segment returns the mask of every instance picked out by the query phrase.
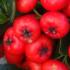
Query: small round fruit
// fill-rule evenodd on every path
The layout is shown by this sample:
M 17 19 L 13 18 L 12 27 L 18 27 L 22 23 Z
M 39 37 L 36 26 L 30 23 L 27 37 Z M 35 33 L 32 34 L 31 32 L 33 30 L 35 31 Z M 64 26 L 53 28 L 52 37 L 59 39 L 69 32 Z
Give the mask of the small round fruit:
M 18 64 L 22 61 L 22 56 L 24 55 L 19 55 L 7 52 L 5 53 L 5 57 L 7 61 L 9 64 L 13 64 L 17 65 Z
M 57 60 L 48 60 L 50 61 L 46 61 L 46 62 L 42 64 L 42 70 L 68 70 L 68 67 L 63 63 Z
M 48 38 L 44 36 L 41 36 L 38 40 L 31 44 L 28 44 L 26 48 L 26 55 L 28 60 L 33 61 L 39 63 L 41 63 L 47 60 L 51 57 L 52 53 L 52 49 L 53 51 L 52 47 L 53 49 L 52 41 Z
M 68 55 L 70 58 L 70 45 L 68 48 Z
M 46 13 L 42 16 L 40 21 L 40 25 L 42 29 L 45 33 L 45 34 L 54 39 L 59 39 L 65 36 L 66 36 L 66 35 L 69 31 L 69 24 L 68 20 L 63 14 L 56 12 L 48 12 Z
M 41 65 L 34 62 L 28 61 L 24 64 L 22 64 L 22 69 L 25 70 L 41 70 Z
M 64 9 L 64 14 L 69 17 L 70 17 L 70 0 L 67 5 Z
M 23 41 L 27 43 L 31 43 L 38 39 L 38 38 L 40 35 L 40 28 L 38 20 L 36 19 L 34 15 L 26 15 L 24 16 L 20 16 L 15 19 L 13 25 L 14 25 L 14 29 L 15 35 Z
M 23 54 L 25 49 L 24 46 L 25 48 L 25 43 L 24 43 L 19 39 L 15 36 L 13 28 L 9 28 L 5 33 L 4 38 L 3 44 L 4 42 L 4 48 L 5 52 L 9 52 L 15 54 Z M 18 53 L 18 51 L 19 51 L 19 52 Z
M 27 58 L 25 54 L 24 55 L 23 54 L 20 62 L 16 64 L 16 67 L 21 68 L 23 68 L 23 63 L 24 65 L 27 61 Z
M 55 11 L 63 9 L 67 3 L 67 0 L 40 0 L 41 3 L 43 7 L 47 10 L 51 11 Z
M 22 13 L 27 13 L 31 11 L 35 8 L 36 5 L 38 0 L 16 0 L 16 7 L 17 11 L 21 12 Z
M 22 56 L 24 53 L 25 48 L 25 44 L 19 39 L 15 36 L 13 28 L 12 27 L 10 28 L 5 32 L 4 39 L 3 43 L 4 45 L 5 56 L 7 60 L 10 64 L 16 64 L 20 62 L 22 58 Z

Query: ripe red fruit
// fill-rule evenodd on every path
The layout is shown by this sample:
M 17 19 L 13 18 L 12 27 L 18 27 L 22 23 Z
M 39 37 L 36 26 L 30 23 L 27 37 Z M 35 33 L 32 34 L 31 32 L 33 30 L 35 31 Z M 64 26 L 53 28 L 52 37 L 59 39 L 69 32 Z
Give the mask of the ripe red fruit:
M 35 17 L 33 16 L 35 15 L 24 15 L 26 16 L 22 16 L 18 17 L 15 19 L 13 25 L 14 23 L 14 29 L 16 36 L 22 40 L 23 41 L 28 42 L 26 43 L 31 43 L 35 41 L 40 35 L 40 28 L 39 23 Z
M 52 41 L 48 38 L 44 36 L 41 36 L 37 41 L 31 44 L 28 44 L 26 48 L 26 55 L 28 60 L 33 61 L 39 63 L 41 63 L 47 60 L 51 57 L 52 53 L 53 48 L 52 50 L 53 46 L 52 45 Z
M 19 39 L 14 35 L 14 31 L 13 28 L 9 28 L 5 33 L 4 38 L 4 47 L 5 51 L 7 51 L 14 54 L 23 54 L 24 50 L 24 48 L 25 44 Z M 18 53 L 18 51 L 19 51 L 19 52 Z
M 41 68 L 40 64 L 39 64 L 32 62 L 28 61 L 24 64 L 22 64 L 22 69 L 25 70 L 41 70 Z
M 15 65 L 19 68 L 22 68 L 23 67 L 23 63 L 24 65 L 27 61 L 27 58 L 25 54 L 25 52 L 23 56 L 22 54 L 22 58 L 20 62 Z M 21 56 L 20 55 L 20 57 L 21 57 Z
M 67 19 L 63 14 L 55 12 L 48 12 L 46 13 L 42 16 L 40 21 L 40 25 L 42 29 L 45 33 L 47 35 L 52 38 L 57 39 L 64 37 L 69 31 L 69 23 Z
M 21 60 L 18 60 L 22 58 L 19 56 L 22 56 L 24 52 L 25 48 L 24 49 L 25 45 L 26 44 L 22 43 L 22 41 L 17 38 L 14 34 L 14 32 L 13 28 L 9 28 L 5 33 L 4 38 L 4 42 L 3 40 L 4 45 L 4 49 L 6 58 L 8 62 L 12 64 L 13 62 L 13 64 L 19 62 Z
M 21 13 L 25 12 L 23 13 L 27 13 L 33 10 L 36 5 L 38 0 L 16 0 L 16 5 L 17 11 L 21 12 Z
M 66 16 L 70 17 L 70 0 L 67 5 L 64 9 L 64 14 L 66 14 Z
M 68 48 L 68 55 L 70 58 L 70 45 Z
M 11 64 L 15 64 L 15 65 L 20 63 L 22 60 L 22 58 L 23 54 L 22 56 L 20 55 L 14 54 L 7 52 L 5 53 L 5 57 L 8 63 Z
M 46 10 L 55 11 L 60 10 L 65 7 L 66 3 L 67 5 L 67 0 L 40 0 L 40 1 L 42 5 Z
M 42 66 L 42 70 L 68 70 L 68 67 L 63 63 L 57 60 L 48 60 L 50 61 L 46 61 Z

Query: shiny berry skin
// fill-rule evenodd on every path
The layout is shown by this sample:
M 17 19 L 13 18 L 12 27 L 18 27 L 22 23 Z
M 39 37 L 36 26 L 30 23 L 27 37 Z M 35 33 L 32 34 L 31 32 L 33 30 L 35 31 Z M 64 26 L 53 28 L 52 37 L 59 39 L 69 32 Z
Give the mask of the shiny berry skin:
M 64 14 L 69 17 L 70 17 L 70 0 L 67 5 L 64 9 Z
M 22 61 L 22 56 L 24 55 L 20 55 L 9 53 L 10 52 L 5 52 L 5 57 L 6 59 L 9 64 L 13 64 L 17 65 L 18 64 Z
M 5 51 L 9 51 L 10 53 L 19 54 L 23 54 L 24 50 L 24 46 L 25 46 L 23 42 L 15 36 L 13 28 L 9 28 L 5 33 L 4 38 L 4 47 Z M 18 53 L 18 51 L 19 51 L 19 52 Z
M 23 16 L 20 16 L 15 19 L 13 24 L 14 26 L 14 31 L 17 37 L 21 39 L 23 41 L 27 43 L 31 43 L 38 39 L 38 38 L 40 35 L 40 28 L 38 20 L 36 19 L 34 15 L 27 15 Z
M 70 58 L 70 45 L 68 48 L 68 55 Z
M 51 11 L 55 11 L 63 9 L 67 3 L 67 0 L 40 0 L 41 3 L 43 7 L 47 10 Z
M 40 21 L 40 25 L 42 29 L 45 33 L 45 34 L 54 39 L 59 39 L 65 37 L 63 36 L 67 36 L 66 35 L 69 31 L 69 23 L 67 19 L 63 14 L 56 12 L 49 12 L 45 13 L 41 18 Z
M 13 28 L 12 27 L 8 29 L 5 33 L 3 42 L 4 46 L 5 55 L 7 60 L 10 64 L 15 64 L 21 60 L 18 59 L 22 59 L 21 58 L 24 53 L 25 48 L 25 44 L 19 39 L 15 36 Z M 21 56 L 21 57 L 20 58 L 20 56 Z
M 28 44 L 26 48 L 26 55 L 28 60 L 33 61 L 39 63 L 41 63 L 49 59 L 50 59 L 50 58 L 52 54 L 53 48 L 52 50 L 53 47 L 52 42 L 48 37 L 42 36 L 37 40 L 37 41 L 31 44 Z
M 57 60 L 48 60 L 50 61 L 45 61 L 47 62 L 43 63 L 42 68 L 42 70 L 68 70 L 68 67 L 63 63 Z
M 17 11 L 21 12 L 22 13 L 27 13 L 31 11 L 35 8 L 36 5 L 38 0 L 16 0 L 16 7 Z
M 41 65 L 34 62 L 28 61 L 24 64 L 22 64 L 22 69 L 25 70 L 41 70 Z

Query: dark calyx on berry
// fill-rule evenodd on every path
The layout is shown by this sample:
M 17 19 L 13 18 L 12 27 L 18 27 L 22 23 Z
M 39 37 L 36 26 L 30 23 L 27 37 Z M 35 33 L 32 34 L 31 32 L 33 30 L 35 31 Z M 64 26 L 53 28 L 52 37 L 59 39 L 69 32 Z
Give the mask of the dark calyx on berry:
M 24 29 L 22 32 L 24 37 L 31 37 L 32 33 L 27 29 Z
M 13 43 L 12 39 L 8 38 L 6 42 L 7 45 L 11 45 L 12 41 Z
M 55 34 L 56 34 L 56 30 L 55 27 L 50 27 L 49 30 L 50 33 Z
M 39 55 L 42 56 L 43 56 L 47 53 L 48 49 L 47 47 L 41 47 L 39 50 Z

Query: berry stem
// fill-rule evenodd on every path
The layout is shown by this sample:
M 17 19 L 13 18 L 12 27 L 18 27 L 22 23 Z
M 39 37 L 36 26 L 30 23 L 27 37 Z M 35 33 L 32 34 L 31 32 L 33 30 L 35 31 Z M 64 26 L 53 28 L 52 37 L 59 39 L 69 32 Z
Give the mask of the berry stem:
M 60 55 L 60 56 L 55 59 L 59 59 L 63 57 L 65 55 Z
M 61 52 L 62 43 L 62 39 L 60 39 L 59 42 L 59 54 L 63 54 Z
M 41 17 L 41 13 L 40 15 L 39 13 L 35 8 L 33 11 L 37 16 Z
M 67 61 L 67 56 L 66 54 L 63 60 L 64 64 L 65 63 L 68 67 L 69 65 Z

